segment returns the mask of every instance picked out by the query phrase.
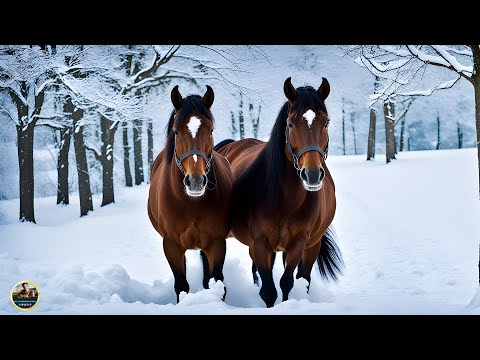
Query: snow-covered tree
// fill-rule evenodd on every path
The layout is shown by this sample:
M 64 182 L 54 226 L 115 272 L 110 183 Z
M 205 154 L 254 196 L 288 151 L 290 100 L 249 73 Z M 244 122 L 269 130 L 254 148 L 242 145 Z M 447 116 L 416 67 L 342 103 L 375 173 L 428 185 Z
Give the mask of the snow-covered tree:
M 400 96 L 428 96 L 438 90 L 452 88 L 462 77 L 473 85 L 475 100 L 475 119 L 477 140 L 478 170 L 480 176 L 480 45 L 403 45 L 399 46 L 389 45 L 362 45 L 360 46 L 349 46 L 343 47 L 346 53 L 353 55 L 356 63 L 368 69 L 371 73 L 384 79 L 383 88 L 370 96 L 371 104 L 379 100 L 383 101 Z M 432 69 L 437 70 L 433 74 Z
M 15 125 L 17 132 L 18 160 L 19 170 L 19 187 L 20 207 L 19 220 L 24 221 L 35 222 L 34 207 L 34 188 L 33 155 L 34 129 L 41 119 L 41 111 L 44 104 L 46 91 L 58 81 L 55 71 L 61 57 L 51 46 L 0 46 L 0 92 L 6 92 L 9 96 L 2 99 L 9 98 L 10 101 L 3 101 L 1 109 Z

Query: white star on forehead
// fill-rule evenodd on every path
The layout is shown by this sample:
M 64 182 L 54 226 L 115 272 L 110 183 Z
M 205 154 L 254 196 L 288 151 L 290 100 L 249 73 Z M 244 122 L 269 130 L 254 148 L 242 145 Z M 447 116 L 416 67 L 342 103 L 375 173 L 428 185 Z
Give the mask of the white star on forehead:
M 311 127 L 312 124 L 315 118 L 315 112 L 310 109 L 304 113 L 302 117 L 307 121 L 309 127 Z
M 197 117 L 196 116 L 192 116 L 189 121 L 187 125 L 189 131 L 194 139 L 195 139 L 196 135 L 201 124 L 201 120 Z

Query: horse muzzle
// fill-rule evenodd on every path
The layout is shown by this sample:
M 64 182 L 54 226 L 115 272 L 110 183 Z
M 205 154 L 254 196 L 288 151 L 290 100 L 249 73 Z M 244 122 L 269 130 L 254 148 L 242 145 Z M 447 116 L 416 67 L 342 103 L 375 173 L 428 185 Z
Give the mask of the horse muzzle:
M 183 183 L 185 187 L 187 195 L 194 197 L 198 197 L 203 196 L 206 190 L 207 180 L 207 176 L 204 174 L 198 175 L 186 174 L 183 179 Z
M 325 176 L 325 172 L 323 168 L 319 167 L 313 170 L 306 167 L 302 167 L 300 171 L 300 178 L 302 179 L 302 183 L 304 187 L 307 191 L 319 191 L 323 184 L 323 179 Z

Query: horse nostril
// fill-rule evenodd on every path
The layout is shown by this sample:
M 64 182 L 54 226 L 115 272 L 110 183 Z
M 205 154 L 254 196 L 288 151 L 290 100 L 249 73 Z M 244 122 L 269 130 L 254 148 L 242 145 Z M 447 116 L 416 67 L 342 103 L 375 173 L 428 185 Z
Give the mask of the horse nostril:
M 301 179 L 305 181 L 306 183 L 308 180 L 306 172 L 306 169 L 304 168 L 302 168 L 300 174 Z
M 206 175 L 202 175 L 203 177 L 203 186 L 206 186 L 207 182 L 207 176 Z
M 190 187 L 191 186 L 190 179 L 190 175 L 188 174 L 184 176 L 183 182 L 186 187 Z
M 320 174 L 319 181 L 322 181 L 323 180 L 325 176 L 325 172 L 323 168 L 320 168 Z

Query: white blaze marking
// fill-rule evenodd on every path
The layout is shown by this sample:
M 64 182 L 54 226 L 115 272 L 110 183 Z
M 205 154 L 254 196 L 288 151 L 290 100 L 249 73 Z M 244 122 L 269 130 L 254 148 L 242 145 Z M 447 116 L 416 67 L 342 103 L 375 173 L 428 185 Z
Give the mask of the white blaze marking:
M 310 109 L 303 114 L 303 118 L 307 121 L 309 127 L 311 127 L 312 124 L 315 118 L 315 112 Z
M 190 132 L 193 138 L 195 139 L 196 135 L 201 124 L 201 120 L 197 117 L 196 116 L 192 116 L 190 119 L 188 124 L 187 125 L 188 129 Z
M 194 163 L 196 164 L 197 162 L 197 156 L 195 153 L 193 156 Z

